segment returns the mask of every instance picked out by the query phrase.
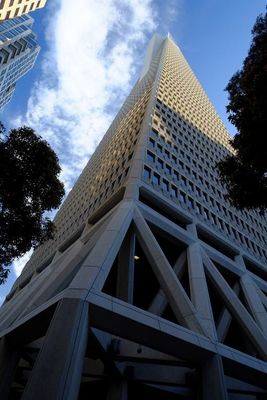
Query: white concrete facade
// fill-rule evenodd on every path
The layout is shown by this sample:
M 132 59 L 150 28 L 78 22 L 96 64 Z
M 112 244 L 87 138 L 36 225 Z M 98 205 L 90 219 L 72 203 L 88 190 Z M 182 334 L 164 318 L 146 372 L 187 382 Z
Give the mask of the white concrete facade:
M 55 399 L 85 399 L 89 397 L 100 399 L 225 399 L 264 399 L 267 395 L 267 327 L 266 220 L 256 212 L 241 212 L 232 208 L 224 199 L 224 190 L 218 179 L 215 164 L 231 150 L 228 143 L 229 135 L 177 46 L 169 35 L 164 40 L 156 36 L 151 42 L 140 78 L 55 218 L 57 233 L 56 238 L 37 249 L 16 282 L 0 311 L 0 393 L 3 399 L 12 398 L 48 400 Z

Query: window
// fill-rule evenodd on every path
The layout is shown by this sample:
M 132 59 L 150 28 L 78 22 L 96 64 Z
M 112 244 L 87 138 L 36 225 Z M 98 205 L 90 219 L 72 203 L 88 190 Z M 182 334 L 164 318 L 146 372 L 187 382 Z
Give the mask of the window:
M 230 234 L 231 234 L 230 226 L 227 224 L 225 224 L 226 229 L 229 235 Z
M 169 189 L 169 185 L 168 180 L 167 182 L 164 178 L 162 181 L 162 187 L 164 191 L 168 191 Z
M 162 147 L 160 144 L 157 144 L 157 148 L 160 153 L 162 153 L 163 148 Z
M 158 168 L 164 169 L 163 168 L 164 164 L 162 160 L 158 158 L 157 160 L 157 164 Z
M 143 174 L 144 178 L 149 179 L 150 179 L 151 175 L 151 170 L 146 166 L 144 166 L 144 172 Z
M 208 219 L 208 210 L 204 208 L 203 210 L 203 214 L 205 219 Z
M 169 151 L 165 149 L 164 154 L 165 152 L 165 154 L 169 159 L 170 155 L 170 152 Z
M 186 196 L 184 192 L 180 192 L 179 196 L 179 200 L 183 203 L 187 202 L 186 201 Z
M 160 183 L 160 176 L 158 174 L 154 173 L 153 176 L 153 182 L 155 185 L 159 185 Z
M 174 186 L 172 186 L 171 189 L 171 193 L 172 197 L 173 197 L 177 198 L 177 188 Z
M 152 163 L 156 162 L 155 161 L 155 155 L 152 153 L 148 151 L 147 154 L 147 160 Z
M 215 215 L 211 213 L 210 215 L 210 219 L 213 224 L 217 223 L 216 222 L 215 217 Z
M 153 147 L 155 147 L 155 140 L 154 140 L 151 138 L 149 138 L 149 144 Z
M 175 180 L 179 180 L 179 174 L 175 171 L 174 170 L 173 175 Z
M 170 175 L 171 175 L 171 168 L 167 163 L 165 167 L 167 173 Z
M 182 176 L 181 177 L 181 182 L 183 186 L 186 186 L 187 182 L 186 178 Z
M 188 200 L 188 205 L 189 209 L 193 209 L 194 208 L 194 204 L 193 199 L 189 197 Z
M 222 220 L 218 218 L 219 227 L 223 230 L 224 227 L 223 224 Z

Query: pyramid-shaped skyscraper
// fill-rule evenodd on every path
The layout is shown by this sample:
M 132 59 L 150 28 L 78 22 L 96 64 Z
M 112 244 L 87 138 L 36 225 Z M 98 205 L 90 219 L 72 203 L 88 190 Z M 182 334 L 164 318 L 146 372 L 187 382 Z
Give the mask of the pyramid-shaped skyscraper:
M 120 399 L 195 399 L 200 400 L 267 399 L 267 284 L 266 219 L 254 211 L 237 211 L 224 198 L 225 191 L 220 182 L 216 170 L 216 163 L 232 151 L 227 131 L 170 34 L 164 40 L 155 34 L 149 44 L 143 69 L 139 79 L 70 193 L 55 217 L 56 237 L 37 249 L 17 280 L 0 311 L 0 398 L 29 400 Z

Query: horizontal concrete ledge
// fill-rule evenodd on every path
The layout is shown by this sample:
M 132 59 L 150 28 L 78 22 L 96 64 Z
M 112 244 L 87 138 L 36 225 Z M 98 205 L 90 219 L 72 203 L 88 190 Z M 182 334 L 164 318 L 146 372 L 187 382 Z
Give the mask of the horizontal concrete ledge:
M 225 371 L 226 375 L 266 388 L 267 388 L 267 363 L 257 359 L 217 342 L 216 344 L 203 336 L 197 334 L 187 329 L 144 311 L 140 311 L 140 309 L 104 294 L 91 292 L 88 299 L 90 303 L 89 307 L 91 326 L 95 327 L 135 342 L 139 343 L 175 357 L 181 358 L 190 363 L 195 364 L 201 364 L 213 354 L 218 354 L 222 356 Z
M 250 356 L 217 342 L 213 342 L 205 337 L 150 313 L 100 292 L 91 291 L 85 301 L 89 302 L 90 325 L 118 336 L 149 347 L 172 356 L 180 358 L 192 365 L 201 365 L 214 354 L 218 354 L 222 356 L 225 373 L 227 375 L 267 389 L 267 363 Z M 57 302 L 61 299 L 67 297 L 71 300 L 70 294 L 66 291 L 37 309 L 33 313 L 6 330 L 1 332 L 1 336 L 7 335 L 17 345 L 29 342 L 45 334 L 54 312 Z M 72 299 L 77 302 L 77 295 Z
M 108 332 L 121 337 L 144 345 L 170 355 L 181 358 L 193 364 L 200 364 L 216 352 L 216 346 L 208 340 L 202 336 L 198 335 L 191 331 L 182 327 L 123 302 L 116 299 L 111 299 L 110 296 L 100 293 L 90 293 L 88 298 L 89 302 L 90 324 L 91 326 Z

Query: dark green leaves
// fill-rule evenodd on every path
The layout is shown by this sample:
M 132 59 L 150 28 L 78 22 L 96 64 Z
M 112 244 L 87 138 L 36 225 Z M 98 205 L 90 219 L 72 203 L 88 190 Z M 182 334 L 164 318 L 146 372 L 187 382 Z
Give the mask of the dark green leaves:
M 244 61 L 242 70 L 236 73 L 229 82 L 226 89 L 229 93 L 229 102 L 227 109 L 229 115 L 229 119 L 236 127 L 238 132 L 232 141 L 232 145 L 236 151 L 236 156 L 228 157 L 223 161 L 218 164 L 220 177 L 227 187 L 229 200 L 238 208 L 259 208 L 262 212 L 267 209 L 267 13 L 263 16 L 259 16 L 252 31 L 253 39 L 248 55 Z
M 49 219 L 43 217 L 44 212 L 58 207 L 64 194 L 64 187 L 58 178 L 60 170 L 57 156 L 48 144 L 29 127 L 25 127 L 11 130 L 9 135 L 5 135 L 4 128 L 1 124 L 0 129 L 0 201 L 0 284 L 4 282 L 7 276 L 8 270 L 6 266 L 10 265 L 14 258 L 21 256 L 31 248 L 36 246 L 53 236 L 54 225 Z

